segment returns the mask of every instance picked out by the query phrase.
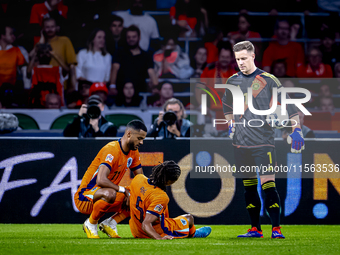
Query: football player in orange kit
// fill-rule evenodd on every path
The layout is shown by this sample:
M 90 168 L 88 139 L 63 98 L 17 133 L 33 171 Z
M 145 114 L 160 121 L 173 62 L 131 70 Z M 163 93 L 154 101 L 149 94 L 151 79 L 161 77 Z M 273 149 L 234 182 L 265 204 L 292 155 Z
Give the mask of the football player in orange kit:
M 170 186 L 177 181 L 181 173 L 180 167 L 173 161 L 166 161 L 153 168 L 150 178 L 148 178 L 142 174 L 137 175 L 132 181 L 130 186 L 130 219 L 129 223 L 132 235 L 136 238 L 151 238 L 160 240 L 178 238 L 195 237 L 207 237 L 211 232 L 211 227 L 203 227 L 196 230 L 193 216 L 189 214 L 179 216 L 175 218 L 169 218 L 168 206 L 169 198 L 166 192 L 166 186 Z
M 83 228 L 88 238 L 99 238 L 97 228 L 99 219 L 107 212 L 120 212 L 125 206 L 129 207 L 129 200 L 130 192 L 124 187 L 118 185 L 128 168 L 136 175 L 143 173 L 138 149 L 140 145 L 142 145 L 147 133 L 147 129 L 143 122 L 138 120 L 134 120 L 128 123 L 123 137 L 117 141 L 110 142 L 101 149 L 85 173 L 81 183 L 74 197 L 75 203 L 79 211 L 84 214 L 90 214 L 90 217 L 83 223 Z M 115 225 L 111 222 L 113 218 L 109 218 L 100 223 L 100 229 L 110 237 L 118 237 Z

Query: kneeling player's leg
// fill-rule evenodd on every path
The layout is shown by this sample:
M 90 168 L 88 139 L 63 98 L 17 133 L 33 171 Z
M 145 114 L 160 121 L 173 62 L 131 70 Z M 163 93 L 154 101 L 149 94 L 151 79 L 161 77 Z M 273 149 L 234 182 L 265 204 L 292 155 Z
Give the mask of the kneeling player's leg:
M 113 206 L 116 198 L 116 191 L 112 189 L 106 188 L 101 188 L 94 194 L 93 201 L 94 205 L 93 206 L 93 210 L 90 216 L 89 220 L 91 224 L 97 224 L 99 219 Z

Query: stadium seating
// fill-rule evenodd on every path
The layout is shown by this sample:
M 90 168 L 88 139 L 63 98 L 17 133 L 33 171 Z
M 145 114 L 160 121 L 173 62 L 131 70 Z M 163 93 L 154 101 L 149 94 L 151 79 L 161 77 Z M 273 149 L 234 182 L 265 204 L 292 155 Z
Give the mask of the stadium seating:
M 13 113 L 18 119 L 19 123 L 19 127 L 22 129 L 27 129 L 38 130 L 40 129 L 38 123 L 30 116 L 25 114 L 19 113 Z
M 52 124 L 51 125 L 50 129 L 65 129 L 65 128 L 69 122 L 70 122 L 79 114 L 66 114 L 62 116 L 61 116 L 54 120 Z

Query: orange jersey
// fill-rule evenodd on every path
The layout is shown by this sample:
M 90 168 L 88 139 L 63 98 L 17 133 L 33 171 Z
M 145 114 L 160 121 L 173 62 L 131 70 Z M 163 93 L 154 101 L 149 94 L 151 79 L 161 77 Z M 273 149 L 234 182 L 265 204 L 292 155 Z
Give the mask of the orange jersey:
M 83 201 L 88 199 L 85 197 L 81 197 L 84 191 L 92 189 L 97 187 L 96 182 L 98 172 L 100 165 L 104 165 L 108 167 L 110 171 L 108 178 L 114 184 L 118 185 L 129 167 L 131 171 L 138 170 L 141 166 L 139 151 L 138 150 L 134 151 L 130 150 L 129 153 L 124 152 L 121 146 L 121 142 L 119 138 L 119 141 L 114 141 L 109 143 L 102 148 L 97 155 L 83 176 L 82 181 L 77 191 L 80 191 L 79 198 Z
M 152 214 L 160 218 L 153 223 L 153 227 L 160 236 L 170 235 L 176 238 L 183 238 L 188 236 L 189 232 L 189 225 L 187 219 L 181 215 L 175 219 L 169 218 L 168 208 L 169 198 L 166 192 L 150 183 L 148 178 L 142 174 L 135 176 L 130 185 L 130 219 L 129 223 L 132 235 L 137 238 L 150 238 L 142 229 L 142 223 L 147 213 Z

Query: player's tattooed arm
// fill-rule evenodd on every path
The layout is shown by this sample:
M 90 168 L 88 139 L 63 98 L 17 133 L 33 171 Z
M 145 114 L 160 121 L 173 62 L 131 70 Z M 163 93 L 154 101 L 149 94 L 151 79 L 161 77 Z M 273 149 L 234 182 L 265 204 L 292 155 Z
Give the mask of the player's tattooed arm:
M 145 233 L 151 238 L 158 240 L 164 240 L 168 239 L 170 240 L 174 238 L 172 237 L 167 235 L 163 237 L 158 234 L 152 226 L 152 223 L 156 221 L 158 218 L 158 217 L 152 214 L 146 213 L 145 219 L 144 220 L 142 224 L 142 228 Z

